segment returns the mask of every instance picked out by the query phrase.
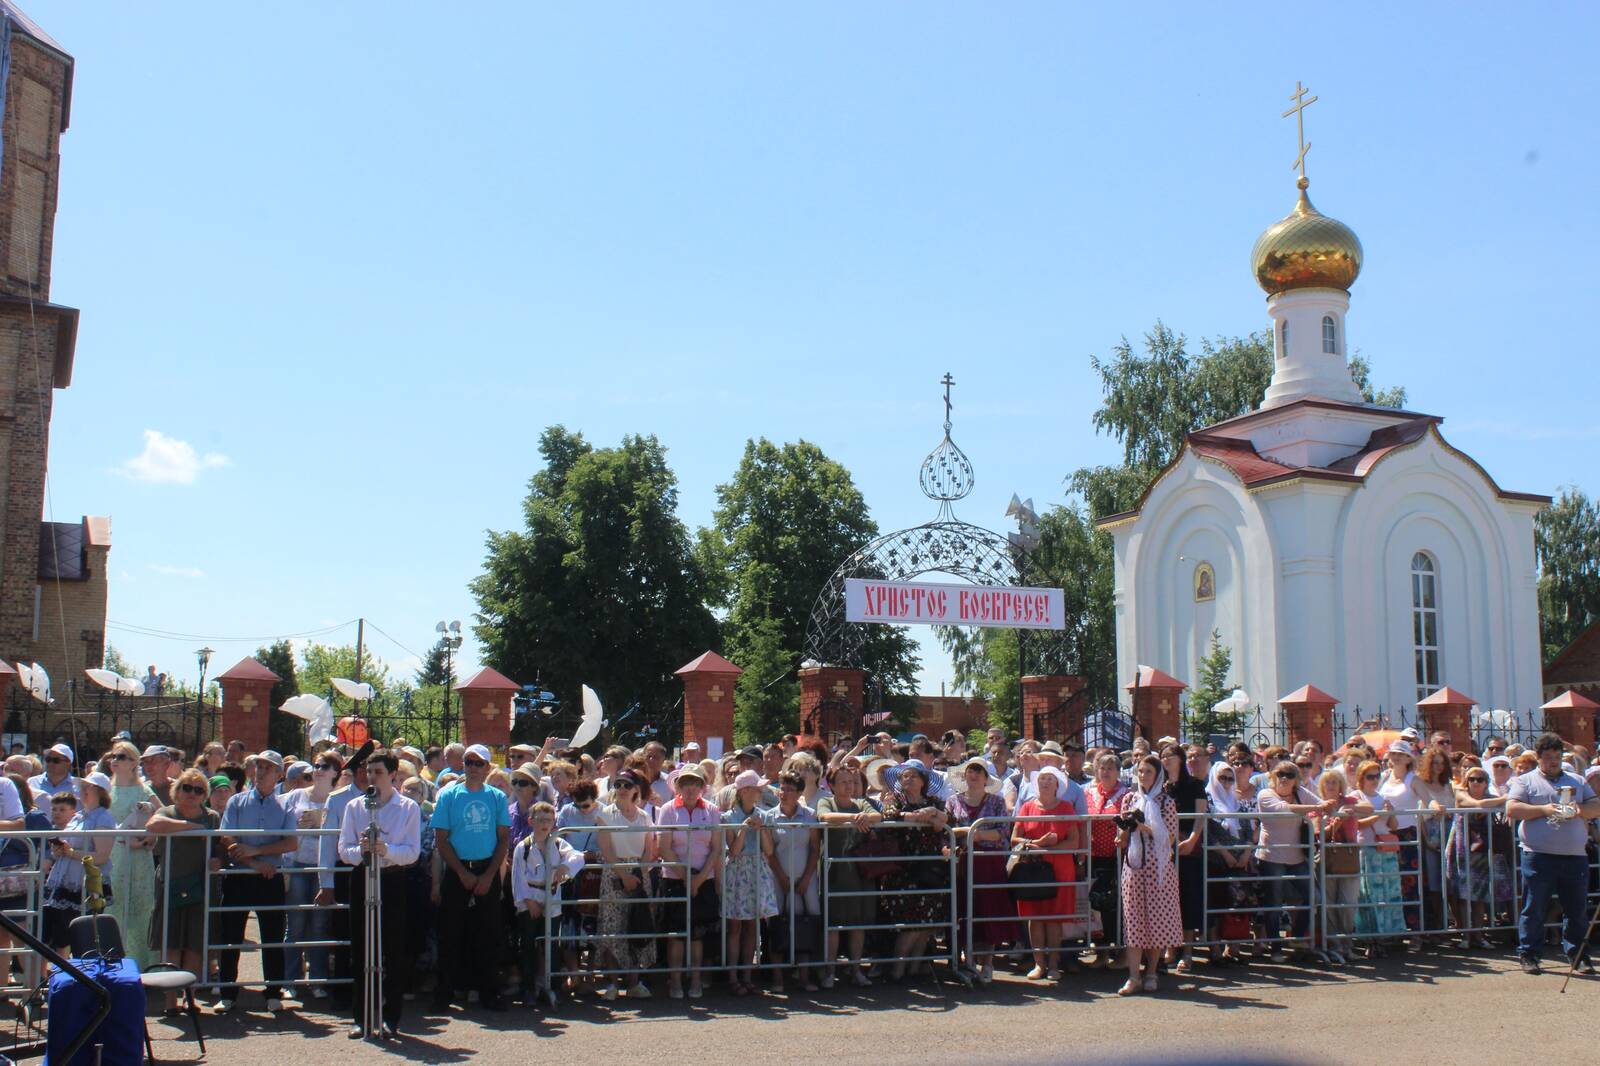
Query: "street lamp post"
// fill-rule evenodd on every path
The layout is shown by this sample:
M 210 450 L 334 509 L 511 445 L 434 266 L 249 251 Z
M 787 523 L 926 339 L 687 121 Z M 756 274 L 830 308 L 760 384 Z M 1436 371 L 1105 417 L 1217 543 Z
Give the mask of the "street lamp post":
M 215 651 L 207 646 L 197 650 L 196 654 L 199 668 L 199 679 L 197 691 L 195 748 L 199 751 L 204 730 L 204 697 L 205 675 L 210 660 Z
M 453 655 L 461 646 L 463 642 L 461 622 L 456 620 L 447 624 L 441 620 L 436 625 L 436 631 L 439 635 L 439 642 L 446 655 L 444 687 L 444 712 L 447 720 L 451 710 L 451 692 L 453 677 Z

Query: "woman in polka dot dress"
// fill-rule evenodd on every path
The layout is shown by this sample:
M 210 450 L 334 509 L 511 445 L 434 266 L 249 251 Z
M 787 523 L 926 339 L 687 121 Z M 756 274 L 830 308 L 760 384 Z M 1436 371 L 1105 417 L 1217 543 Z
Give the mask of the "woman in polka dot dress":
M 1135 764 L 1137 787 L 1122 799 L 1116 844 L 1123 855 L 1121 898 L 1129 978 L 1117 994 L 1127 996 L 1142 990 L 1156 991 L 1158 959 L 1167 948 L 1181 946 L 1184 939 L 1177 870 L 1174 861 L 1174 845 L 1178 832 L 1178 814 L 1172 799 L 1163 793 L 1164 774 L 1160 759 L 1148 754 Z M 1141 986 L 1141 961 L 1144 973 Z

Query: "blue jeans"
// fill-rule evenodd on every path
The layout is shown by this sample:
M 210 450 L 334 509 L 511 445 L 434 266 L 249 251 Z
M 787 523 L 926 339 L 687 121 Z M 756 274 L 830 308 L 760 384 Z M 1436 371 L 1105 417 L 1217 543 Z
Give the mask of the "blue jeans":
M 328 948 L 284 948 L 286 962 L 285 979 L 298 982 L 302 977 L 302 959 L 307 967 L 306 975 L 313 980 L 329 979 Z M 329 915 L 322 909 L 314 911 L 287 911 L 287 940 L 292 943 L 329 939 Z M 296 872 L 293 865 L 285 863 L 284 868 L 287 881 L 286 903 L 293 905 L 311 904 L 317 891 L 318 874 Z
M 1521 854 L 1521 868 L 1523 879 L 1523 896 L 1519 924 L 1519 954 L 1538 959 L 1545 939 L 1545 921 L 1551 897 L 1558 899 L 1563 912 L 1562 948 L 1569 957 L 1583 941 L 1587 926 L 1586 899 L 1588 869 L 1586 856 L 1534 853 L 1524 849 Z
M 1278 924 L 1282 919 L 1282 913 L 1287 912 L 1292 938 L 1307 939 L 1310 931 L 1310 910 L 1312 887 L 1309 864 L 1304 861 L 1294 864 L 1285 864 L 1263 860 L 1259 862 L 1260 877 L 1273 879 L 1265 881 L 1266 895 L 1266 934 L 1270 939 L 1279 936 Z M 1281 877 L 1288 877 L 1294 880 L 1277 880 Z

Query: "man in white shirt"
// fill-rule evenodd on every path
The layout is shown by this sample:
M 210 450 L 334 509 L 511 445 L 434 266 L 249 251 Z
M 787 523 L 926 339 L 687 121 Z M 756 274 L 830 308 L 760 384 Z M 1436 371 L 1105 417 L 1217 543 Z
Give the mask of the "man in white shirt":
M 359 868 L 350 875 L 352 951 L 361 973 L 365 973 L 366 945 L 366 906 L 369 874 L 366 866 L 375 861 L 379 863 L 382 1010 L 381 1029 L 374 1029 L 385 1039 L 394 1039 L 409 981 L 409 963 L 406 867 L 416 862 L 420 851 L 420 807 L 394 788 L 399 759 L 391 752 L 380 748 L 366 760 L 369 795 L 349 804 L 340 823 L 337 854 L 343 863 Z M 365 1034 L 366 997 L 359 986 L 353 996 L 354 1024 L 349 1034 L 354 1039 Z M 376 821 L 378 831 L 376 841 L 367 840 L 367 829 Z

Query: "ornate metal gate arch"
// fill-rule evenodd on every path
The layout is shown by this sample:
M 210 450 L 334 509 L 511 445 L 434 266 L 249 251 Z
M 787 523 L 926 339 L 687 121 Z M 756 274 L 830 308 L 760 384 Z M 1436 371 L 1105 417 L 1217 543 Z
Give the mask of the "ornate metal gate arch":
M 943 376 L 945 413 L 943 439 L 922 462 L 918 478 L 922 492 L 940 505 L 934 521 L 882 535 L 856 550 L 841 563 L 821 588 L 809 617 L 803 658 L 821 664 L 862 668 L 862 651 L 868 634 L 865 625 L 846 621 L 845 580 L 851 578 L 904 581 L 929 573 L 947 574 L 981 586 L 1020 585 L 1026 561 L 1021 549 L 1000 533 L 954 518 L 952 503 L 969 496 L 976 484 L 972 463 L 951 438 L 951 374 Z M 1061 644 L 1052 633 L 1030 642 L 1051 649 Z

